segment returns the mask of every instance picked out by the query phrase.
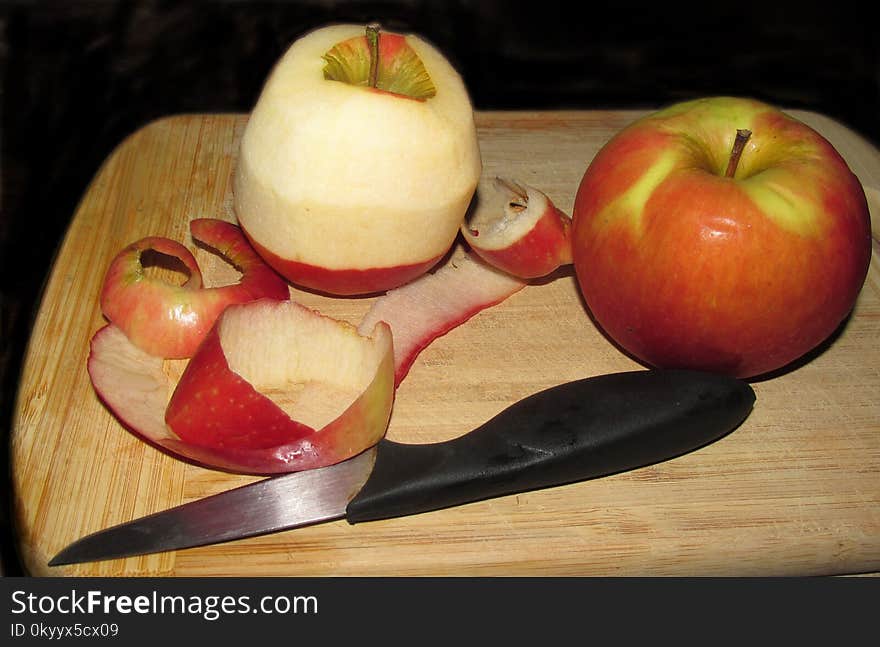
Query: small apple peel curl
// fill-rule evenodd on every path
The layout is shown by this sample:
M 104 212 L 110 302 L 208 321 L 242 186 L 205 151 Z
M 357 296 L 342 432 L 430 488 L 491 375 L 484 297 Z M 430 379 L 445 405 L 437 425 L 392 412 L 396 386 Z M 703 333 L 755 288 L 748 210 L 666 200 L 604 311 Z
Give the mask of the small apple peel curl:
M 533 279 L 545 276 L 562 266 L 572 263 L 571 239 L 571 218 L 556 207 L 546 194 L 535 188 L 512 180 L 496 178 L 494 182 L 495 194 L 476 210 L 470 221 L 463 224 L 461 230 L 464 238 L 473 251 L 491 265 L 520 279 Z
M 138 348 L 152 355 L 163 358 L 184 358 L 191 357 L 222 311 L 231 304 L 242 303 L 265 297 L 282 300 L 289 299 L 289 286 L 255 252 L 238 226 L 218 219 L 195 219 L 190 224 L 193 239 L 215 250 L 243 274 L 237 284 L 204 289 L 201 271 L 193 255 L 185 246 L 171 239 L 155 236 L 146 237 L 127 246 L 112 261 L 105 277 L 100 299 L 102 312 L 109 321 L 119 327 Z M 153 252 L 180 261 L 188 274 L 188 279 L 181 285 L 173 284 L 150 275 L 145 271 L 144 255 Z

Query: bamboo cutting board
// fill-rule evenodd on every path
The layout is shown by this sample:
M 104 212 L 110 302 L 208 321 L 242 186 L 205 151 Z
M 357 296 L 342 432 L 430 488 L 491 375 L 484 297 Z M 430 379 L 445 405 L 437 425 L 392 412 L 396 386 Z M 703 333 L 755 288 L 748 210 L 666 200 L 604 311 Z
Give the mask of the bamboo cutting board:
M 147 235 L 166 235 L 190 246 L 187 221 L 201 216 L 233 220 L 230 183 L 245 115 L 184 115 L 153 122 L 124 140 L 98 172 L 74 216 L 54 266 L 35 323 L 20 384 L 12 440 L 16 517 L 23 562 L 32 575 L 110 576 L 451 575 L 803 575 L 880 571 L 880 253 L 877 212 L 880 201 L 880 153 L 855 133 L 820 114 L 794 112 L 826 135 L 839 148 L 867 189 L 873 212 L 874 252 L 871 269 L 853 316 L 820 352 L 794 371 L 755 384 L 757 407 L 741 428 L 713 445 L 665 463 L 601 479 L 409 517 L 352 526 L 343 521 L 209 547 L 51 569 L 46 562 L 71 541 L 102 528 L 255 480 L 186 464 L 147 445 L 122 428 L 97 400 L 85 369 L 90 337 L 104 323 L 97 297 L 108 261 L 126 244 Z M 423 352 L 398 391 L 387 437 L 406 442 L 432 442 L 466 433 L 517 400 L 546 387 L 591 375 L 640 368 L 606 341 L 588 319 L 571 272 L 560 272 L 551 280 L 533 284 L 441 338 Z M 583 170 L 604 142 L 641 112 L 498 112 L 477 114 L 486 179 L 500 174 L 540 187 L 568 214 Z M 334 299 L 292 289 L 292 297 L 329 315 L 357 322 L 370 306 L 372 299 Z M 200 249 L 194 250 L 209 285 L 235 281 L 235 271 Z

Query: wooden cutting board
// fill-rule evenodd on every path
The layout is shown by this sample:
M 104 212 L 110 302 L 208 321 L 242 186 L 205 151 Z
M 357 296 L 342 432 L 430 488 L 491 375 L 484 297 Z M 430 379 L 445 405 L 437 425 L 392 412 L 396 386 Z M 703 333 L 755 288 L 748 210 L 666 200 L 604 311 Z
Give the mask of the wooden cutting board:
M 880 204 L 880 153 L 855 133 L 820 114 L 795 112 L 836 144 L 866 187 L 873 209 L 874 254 L 869 276 L 852 318 L 821 352 L 792 372 L 754 384 L 757 407 L 741 428 L 713 445 L 665 463 L 598 480 L 487 501 L 417 516 L 352 526 L 343 521 L 210 547 L 52 569 L 45 564 L 58 550 L 87 533 L 255 480 L 189 465 L 144 444 L 120 426 L 95 397 L 85 368 L 90 336 L 104 324 L 97 297 L 108 262 L 123 245 L 147 235 L 165 235 L 190 245 L 187 221 L 200 216 L 232 219 L 230 180 L 246 115 L 184 115 L 153 122 L 123 141 L 98 172 L 76 212 L 54 265 L 35 324 L 20 384 L 12 440 L 16 517 L 25 566 L 34 575 L 108 576 L 455 575 L 775 575 L 880 572 L 880 269 L 877 209 Z M 589 321 L 571 272 L 534 284 L 441 338 L 424 351 L 399 389 L 387 436 L 410 443 L 443 440 L 467 432 L 518 399 L 549 386 L 592 375 L 639 368 L 606 341 Z M 584 112 L 495 112 L 477 114 L 486 178 L 503 175 L 540 187 L 569 214 L 580 177 L 601 144 L 641 112 Z M 373 300 L 321 297 L 294 289 L 292 297 L 333 316 L 357 322 Z M 236 280 L 235 271 L 199 249 L 195 252 L 210 285 Z

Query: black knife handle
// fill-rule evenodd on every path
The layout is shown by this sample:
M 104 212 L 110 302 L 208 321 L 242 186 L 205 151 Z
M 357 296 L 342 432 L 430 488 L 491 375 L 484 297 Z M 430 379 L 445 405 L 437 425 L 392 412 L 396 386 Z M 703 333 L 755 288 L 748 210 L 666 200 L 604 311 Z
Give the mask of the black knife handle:
M 685 370 L 642 370 L 588 378 L 553 387 L 521 400 L 466 435 L 442 443 L 413 445 L 380 440 L 374 469 L 367 483 L 347 507 L 347 520 L 352 523 L 414 514 L 488 498 L 580 481 L 642 467 L 682 455 L 714 441 L 732 431 L 750 414 L 756 398 L 753 389 L 743 381 L 720 375 Z

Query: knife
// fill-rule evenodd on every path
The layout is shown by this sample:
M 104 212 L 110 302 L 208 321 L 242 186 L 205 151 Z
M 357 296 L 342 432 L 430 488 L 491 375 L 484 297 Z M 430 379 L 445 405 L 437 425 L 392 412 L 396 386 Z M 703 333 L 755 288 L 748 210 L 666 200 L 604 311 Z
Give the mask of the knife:
M 271 477 L 94 533 L 69 545 L 48 563 L 54 566 L 188 548 L 256 536 L 343 518 L 352 524 L 431 511 L 489 498 L 561 485 L 627 471 L 680 456 L 719 439 L 738 427 L 754 407 L 755 393 L 747 383 L 731 377 L 687 370 L 638 370 L 581 379 L 552 387 L 520 400 L 474 430 L 452 440 L 430 444 L 404 444 L 385 439 L 361 454 L 332 466 Z

